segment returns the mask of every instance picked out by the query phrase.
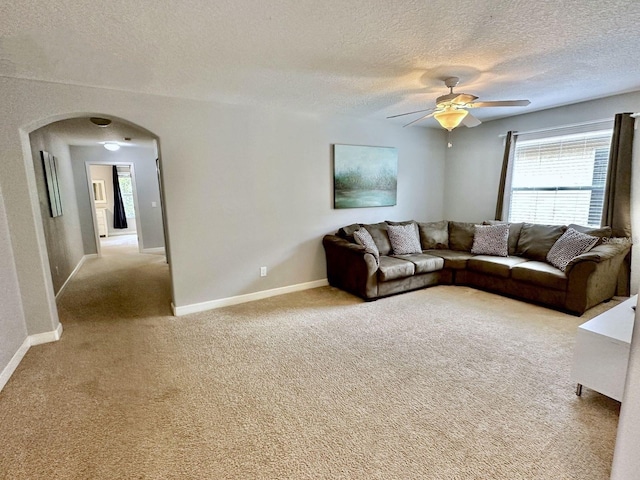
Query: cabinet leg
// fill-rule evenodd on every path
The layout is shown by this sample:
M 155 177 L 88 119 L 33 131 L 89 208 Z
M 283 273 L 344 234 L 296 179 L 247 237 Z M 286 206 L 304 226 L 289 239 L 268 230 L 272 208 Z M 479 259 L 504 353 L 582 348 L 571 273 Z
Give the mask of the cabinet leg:
M 575 392 L 577 396 L 581 396 L 582 390 L 582 384 L 578 383 L 576 387 L 576 391 Z

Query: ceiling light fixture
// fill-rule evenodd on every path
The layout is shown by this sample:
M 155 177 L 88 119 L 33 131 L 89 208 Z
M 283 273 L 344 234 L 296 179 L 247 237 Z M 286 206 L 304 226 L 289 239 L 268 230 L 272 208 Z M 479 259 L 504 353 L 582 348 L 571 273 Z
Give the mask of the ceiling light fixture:
M 442 127 L 450 131 L 460 125 L 462 121 L 467 115 L 469 111 L 462 109 L 458 109 L 451 106 L 447 106 L 443 111 L 437 112 L 433 115 Z
M 120 149 L 120 145 L 115 142 L 105 142 L 104 144 L 104 148 L 110 151 L 116 151 Z
M 99 127 L 103 127 L 103 128 L 108 126 L 113 122 L 109 119 L 108 119 L 100 117 L 90 117 L 90 121 L 95 125 Z

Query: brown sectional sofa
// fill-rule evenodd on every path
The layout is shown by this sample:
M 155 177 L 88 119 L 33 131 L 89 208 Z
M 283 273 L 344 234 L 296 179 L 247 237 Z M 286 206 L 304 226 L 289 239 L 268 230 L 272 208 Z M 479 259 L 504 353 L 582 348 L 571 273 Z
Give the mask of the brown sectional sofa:
M 325 236 L 323 240 L 326 255 L 328 282 L 332 285 L 369 300 L 439 284 L 470 286 L 526 300 L 579 315 L 589 308 L 615 296 L 619 270 L 632 245 L 625 239 L 610 239 L 611 228 L 592 229 L 575 225 L 556 226 L 522 223 L 509 224 L 508 250 L 510 256 L 475 255 L 471 253 L 475 231 L 475 223 L 454 222 L 408 222 L 383 222 L 369 225 L 355 224 L 341 228 L 334 234 Z M 597 245 L 587 252 L 572 259 L 563 272 L 546 261 L 547 253 L 568 227 L 600 238 Z M 408 255 L 394 255 L 387 231 L 389 225 L 404 225 L 414 223 L 418 226 L 422 252 Z M 371 235 L 379 251 L 379 261 L 354 240 L 353 233 L 364 227 Z

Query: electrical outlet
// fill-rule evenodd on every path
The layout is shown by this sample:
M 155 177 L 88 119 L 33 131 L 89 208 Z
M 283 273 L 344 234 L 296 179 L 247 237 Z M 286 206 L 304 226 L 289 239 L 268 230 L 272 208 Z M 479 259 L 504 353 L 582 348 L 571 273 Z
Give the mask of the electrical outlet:
M 264 266 L 260 268 L 260 276 L 262 277 L 266 277 L 267 275 L 267 268 L 268 267 Z

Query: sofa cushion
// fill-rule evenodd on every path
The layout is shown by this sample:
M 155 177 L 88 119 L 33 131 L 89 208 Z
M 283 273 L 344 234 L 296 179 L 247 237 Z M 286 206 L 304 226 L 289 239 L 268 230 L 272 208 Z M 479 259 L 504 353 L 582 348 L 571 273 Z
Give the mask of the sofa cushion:
M 475 256 L 468 252 L 440 249 L 431 249 L 423 252 L 427 254 L 443 258 L 444 262 L 444 268 L 453 269 L 466 269 L 468 260 Z
M 442 269 L 444 265 L 444 261 L 443 258 L 421 253 L 417 254 L 401 255 L 393 255 L 393 257 L 412 262 L 415 266 L 415 274 L 427 273 L 437 271 Z
M 485 274 L 507 278 L 511 277 L 511 270 L 514 266 L 530 261 L 520 257 L 511 256 L 509 257 L 500 257 L 494 256 L 478 255 L 468 260 L 467 268 L 470 270 Z
M 402 255 L 418 253 L 422 253 L 422 250 L 417 227 L 414 223 L 403 225 L 389 225 L 387 230 L 392 248 L 392 253 L 395 255 Z
M 354 235 L 355 231 L 359 230 L 362 227 L 358 224 L 352 224 L 347 226 L 341 227 L 338 231 L 336 235 L 352 242 L 355 242 Z
M 388 256 L 381 256 L 379 265 L 378 276 L 381 281 L 385 281 L 408 277 L 413 275 L 415 272 L 415 264 L 409 261 L 399 258 Z
M 367 230 L 362 228 L 353 233 L 354 238 L 357 243 L 365 247 L 365 252 L 372 254 L 376 260 L 376 262 L 379 266 L 379 258 L 380 256 L 379 251 L 373 239 Z
M 471 252 L 475 231 L 475 223 L 457 222 L 450 221 L 448 225 L 449 233 L 449 249 L 451 250 Z
M 385 223 L 387 223 L 389 225 L 403 225 L 416 224 L 417 222 L 413 221 L 415 220 L 400 221 L 394 221 L 386 220 Z
M 471 253 L 479 255 L 490 255 L 504 257 L 508 256 L 509 252 L 508 246 L 509 228 L 508 224 L 499 224 L 495 225 L 476 225 L 476 228 Z
M 597 245 L 602 244 L 604 239 L 612 237 L 612 230 L 610 226 L 600 227 L 588 227 L 575 224 L 569 224 L 566 228 L 572 228 L 577 231 L 583 233 L 600 238 L 599 239 Z
M 565 273 L 553 266 L 545 262 L 535 261 L 528 261 L 519 264 L 512 267 L 511 271 L 511 275 L 514 280 L 526 282 L 538 286 L 559 290 L 566 290 L 567 284 L 567 277 Z
M 567 228 L 564 226 L 559 226 L 523 223 L 516 251 L 516 255 L 538 261 L 545 262 L 547 254 L 551 248 L 564 232 Z
M 509 255 L 516 255 L 517 245 L 523 224 L 524 223 L 509 223 L 504 221 L 491 220 L 483 223 L 490 225 L 495 225 L 507 223 L 509 226 L 509 237 L 508 241 Z
M 600 238 L 582 233 L 572 228 L 568 228 L 566 232 L 560 237 L 552 247 L 547 255 L 547 261 L 564 272 L 571 260 L 577 256 L 588 251 L 596 245 Z
M 388 255 L 391 250 L 391 244 L 388 235 L 387 230 L 388 226 L 385 222 L 381 222 L 376 224 L 364 224 L 363 227 L 367 229 L 371 235 L 381 255 Z
M 417 222 L 421 244 L 423 250 L 434 249 L 449 249 L 449 243 L 448 222 L 444 220 L 437 222 Z

